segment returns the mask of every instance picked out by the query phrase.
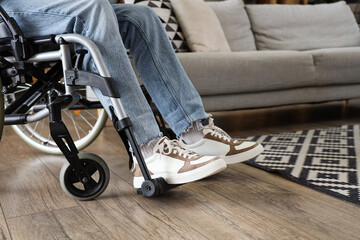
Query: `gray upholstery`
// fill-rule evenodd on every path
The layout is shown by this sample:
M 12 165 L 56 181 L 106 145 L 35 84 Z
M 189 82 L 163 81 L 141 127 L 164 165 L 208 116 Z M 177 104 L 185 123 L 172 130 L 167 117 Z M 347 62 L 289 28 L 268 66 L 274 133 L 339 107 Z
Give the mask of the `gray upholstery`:
M 215 2 L 208 2 L 207 4 L 213 9 L 219 20 L 225 34 L 227 40 L 230 47 L 233 52 L 242 51 L 249 51 L 256 50 L 255 42 L 250 23 L 249 19 L 245 10 L 243 0 L 227 0 L 229 1 Z
M 338 100 L 358 98 L 360 97 L 360 84 L 356 84 L 352 85 L 347 85 L 333 86 L 319 87 L 297 88 L 285 90 L 273 91 L 268 91 L 252 93 L 230 94 L 206 96 L 202 96 L 202 98 L 206 111 L 218 111 L 242 109 L 247 109 L 265 107 L 269 107 L 285 105 L 305 103 L 313 103 Z
M 322 49 L 307 51 L 305 51 L 313 56 L 316 73 L 316 81 L 313 85 L 320 86 L 349 84 L 359 83 L 360 77 L 360 47 L 350 47 L 346 48 L 340 48 Z
M 322 48 L 360 46 L 360 35 L 357 23 L 349 7 L 344 1 L 331 4 L 307 5 L 247 5 L 246 7 L 252 26 L 255 36 L 257 48 L 260 50 L 308 50 Z
M 182 53 L 177 55 L 190 79 L 195 80 L 193 84 L 201 95 L 224 94 L 252 92 L 266 91 L 280 89 L 286 89 L 313 85 L 315 78 L 315 71 L 311 54 L 292 51 L 252 51 L 248 52 L 218 53 Z
M 292 104 L 321 102 L 356 98 L 360 98 L 360 53 L 359 30 L 352 13 L 344 2 L 334 4 L 311 6 L 288 5 L 284 6 L 263 5 L 247 6 L 248 12 L 251 19 L 252 28 L 256 35 L 256 44 L 262 49 L 274 49 L 276 50 L 245 51 L 226 53 L 184 53 L 178 54 L 179 59 L 202 98 L 206 111 L 214 111 L 266 107 Z M 227 2 L 214 4 L 220 9 L 215 11 L 224 29 L 231 29 L 235 23 L 230 19 L 224 20 L 223 16 L 237 18 L 231 14 L 221 15 L 229 10 L 228 5 L 234 4 L 233 0 Z M 237 25 L 237 27 L 232 29 L 233 33 L 224 31 L 226 36 L 232 37 L 237 36 L 241 27 Z M 228 43 L 233 47 L 232 43 L 236 42 L 228 39 Z

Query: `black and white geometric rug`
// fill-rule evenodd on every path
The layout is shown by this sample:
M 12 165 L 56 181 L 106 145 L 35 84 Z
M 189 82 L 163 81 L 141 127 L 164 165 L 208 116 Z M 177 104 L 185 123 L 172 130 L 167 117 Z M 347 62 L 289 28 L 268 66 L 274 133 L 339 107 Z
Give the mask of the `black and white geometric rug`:
M 244 138 L 247 140 L 253 140 L 262 144 L 265 148 L 264 153 L 255 158 L 245 163 L 270 172 L 277 172 L 287 178 L 294 181 L 341 199 L 360 205 L 360 129 L 359 125 L 344 125 L 339 127 L 301 131 L 295 132 Z

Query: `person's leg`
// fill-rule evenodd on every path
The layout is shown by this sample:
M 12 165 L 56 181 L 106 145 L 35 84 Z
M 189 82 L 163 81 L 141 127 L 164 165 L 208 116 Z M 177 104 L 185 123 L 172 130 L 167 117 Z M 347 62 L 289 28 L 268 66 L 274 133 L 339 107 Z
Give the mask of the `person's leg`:
M 120 31 L 125 47 L 130 50 L 130 55 L 134 58 L 136 67 L 146 88 L 162 115 L 174 132 L 178 135 L 188 128 L 195 121 L 208 118 L 208 115 L 205 113 L 201 98 L 186 74 L 175 54 L 164 28 L 156 15 L 152 9 L 148 7 L 139 5 L 123 5 L 113 5 L 119 24 Z
M 124 48 L 119 32 L 119 27 L 113 9 L 107 0 L 54 0 L 50 3 L 44 0 L 35 0 L 31 1 L 25 0 L 3 0 L 1 4 L 9 14 L 14 17 L 27 37 L 68 32 L 81 34 L 93 40 L 100 50 L 111 75 L 115 80 L 125 109 L 134 124 L 133 128 L 137 141 L 141 144 L 158 137 L 160 133 L 152 112 L 143 95 Z M 147 166 L 154 177 L 164 177 L 168 183 L 177 184 L 198 180 L 216 173 L 226 168 L 226 164 L 223 159 L 216 157 L 201 156 L 188 150 L 178 141 L 161 138 L 154 144 L 153 155 L 146 159 Z M 134 175 L 134 187 L 139 188 L 143 180 L 136 162 L 133 167 Z M 109 100 L 98 93 L 103 104 L 107 105 Z M 94 69 L 93 63 L 87 57 L 87 66 Z
M 156 14 L 148 7 L 136 5 L 129 6 L 125 8 L 121 5 L 113 5 L 119 23 L 120 33 L 126 47 L 130 49 L 130 54 L 134 57 L 136 67 L 146 88 L 165 119 L 170 126 L 179 137 L 186 143 L 188 148 L 200 154 L 206 155 L 221 156 L 229 163 L 235 163 L 245 161 L 254 157 L 261 153 L 263 150 L 262 146 L 254 142 L 246 142 L 234 140 L 222 130 L 214 125 L 212 119 L 209 119 L 204 110 L 201 99 L 198 93 L 187 76 L 176 56 L 163 27 Z
M 128 115 L 131 119 L 133 123 L 133 129 L 137 142 L 141 144 L 159 136 L 160 132 L 151 110 L 138 85 L 138 82 L 129 61 L 118 30 L 118 25 L 114 11 L 108 0 L 57 0 L 53 1 L 37 0 L 19 0 L 15 1 L 9 0 L 2 0 L 1 5 L 19 24 L 26 37 L 30 37 L 63 33 L 75 33 L 83 35 L 93 40 L 100 50 L 111 76 L 115 79 L 117 87 L 121 96 L 121 100 Z M 98 90 L 94 90 L 105 107 L 108 107 L 110 103 L 108 98 L 101 95 Z M 84 62 L 88 67 L 88 69 L 95 69 L 92 61 L 87 57 Z

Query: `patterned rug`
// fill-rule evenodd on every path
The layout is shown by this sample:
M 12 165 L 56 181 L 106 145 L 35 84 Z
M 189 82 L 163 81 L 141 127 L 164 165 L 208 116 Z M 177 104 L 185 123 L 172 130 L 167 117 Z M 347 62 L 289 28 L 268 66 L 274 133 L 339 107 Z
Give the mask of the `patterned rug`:
M 323 129 L 318 129 L 279 134 L 250 137 L 245 139 L 252 140 L 262 143 L 265 149 L 264 153 L 245 163 L 270 172 L 276 172 L 291 180 L 352 203 L 360 205 L 360 129 L 359 125 L 343 125 L 345 126 Z

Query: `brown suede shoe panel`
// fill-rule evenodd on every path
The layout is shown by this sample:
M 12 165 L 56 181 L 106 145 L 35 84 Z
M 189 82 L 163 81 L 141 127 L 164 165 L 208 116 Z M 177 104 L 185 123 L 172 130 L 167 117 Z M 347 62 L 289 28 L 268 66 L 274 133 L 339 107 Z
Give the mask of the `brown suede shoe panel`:
M 208 133 L 203 137 L 207 139 L 216 141 L 221 142 L 227 145 L 229 145 L 230 149 L 228 153 L 224 156 L 230 156 L 238 154 L 244 152 L 248 151 L 258 146 L 258 143 L 256 143 L 253 145 L 249 147 L 243 149 L 237 150 L 236 151 L 235 146 L 239 146 L 244 142 L 242 141 L 237 141 L 235 144 L 233 140 L 230 141 L 230 142 L 223 139 L 224 138 L 219 138 L 212 135 L 210 134 L 212 133 Z
M 221 158 L 217 157 L 215 158 L 214 158 L 208 161 L 201 163 L 192 165 L 190 160 L 186 161 L 184 165 L 178 172 L 178 173 L 182 173 L 190 171 L 195 169 L 206 165 L 219 159 Z

